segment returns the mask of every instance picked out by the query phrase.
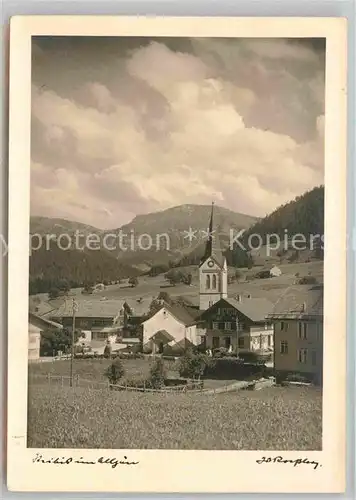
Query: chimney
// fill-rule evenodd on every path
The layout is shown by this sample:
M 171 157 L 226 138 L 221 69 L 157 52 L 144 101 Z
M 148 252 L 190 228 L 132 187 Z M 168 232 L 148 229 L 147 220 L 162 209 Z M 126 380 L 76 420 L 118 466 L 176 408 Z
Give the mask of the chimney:
M 247 298 L 250 299 L 251 298 L 251 294 L 247 294 Z
M 242 300 L 242 298 L 240 294 L 239 293 L 236 297 L 237 302 L 241 302 Z

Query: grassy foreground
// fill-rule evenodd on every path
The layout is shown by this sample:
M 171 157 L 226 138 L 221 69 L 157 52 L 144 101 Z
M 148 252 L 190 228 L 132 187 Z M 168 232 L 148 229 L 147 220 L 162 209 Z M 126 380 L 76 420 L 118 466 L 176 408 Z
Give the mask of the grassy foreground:
M 75 359 L 73 365 L 74 371 L 74 375 L 78 375 L 81 379 L 92 380 L 98 382 L 107 382 L 107 378 L 103 374 L 112 362 L 110 359 Z M 70 371 L 70 361 L 67 360 L 53 362 L 35 363 L 29 364 L 29 374 L 38 375 L 47 375 L 49 372 L 52 375 L 69 377 Z M 123 360 L 122 363 L 125 370 L 125 374 L 124 379 L 141 379 L 149 375 L 150 369 L 154 362 L 153 359 L 144 358 L 146 359 Z M 174 362 L 164 361 L 168 372 L 176 372 L 177 366 Z
M 83 389 L 64 389 L 53 387 L 30 386 L 28 412 L 28 447 L 48 448 L 86 448 L 213 449 L 253 450 L 257 449 L 292 450 L 320 450 L 322 430 L 321 392 L 314 388 L 274 388 L 253 392 L 240 392 L 212 396 L 204 395 L 174 395 L 123 393 Z

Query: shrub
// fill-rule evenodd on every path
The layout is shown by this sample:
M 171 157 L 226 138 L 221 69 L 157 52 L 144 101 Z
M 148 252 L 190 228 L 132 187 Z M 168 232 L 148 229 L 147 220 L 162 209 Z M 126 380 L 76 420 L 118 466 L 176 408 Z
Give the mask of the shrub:
M 179 372 L 180 376 L 185 377 L 196 379 L 204 375 L 204 373 L 207 367 L 212 365 L 213 361 L 206 354 L 200 353 L 195 354 L 190 350 L 180 359 L 179 366 Z
M 286 380 L 286 381 L 291 382 L 307 383 L 311 381 L 310 380 L 308 376 L 303 375 L 299 373 L 291 373 L 287 375 Z
M 132 277 L 130 278 L 129 278 L 128 282 L 131 286 L 132 287 L 136 287 L 139 283 L 138 278 L 136 277 Z
M 271 359 L 272 354 L 264 355 L 257 353 L 259 352 L 247 351 L 240 351 L 239 354 L 239 358 L 243 360 L 245 363 L 258 364 L 263 364 Z
M 298 282 L 298 284 L 302 284 L 300 285 L 307 284 L 316 284 L 318 283 L 317 279 L 313 276 L 305 276 L 301 278 L 300 278 Z
M 217 358 L 213 364 L 207 366 L 204 372 L 204 378 L 210 378 L 223 379 L 227 380 L 229 379 L 242 380 L 250 378 L 260 378 L 266 375 L 266 367 L 262 364 L 246 364 L 240 359 L 232 357 Z
M 228 350 L 228 349 L 224 347 L 222 347 L 214 349 L 213 353 L 214 357 L 221 358 L 219 357 L 224 357 L 229 355 Z
M 111 384 L 117 384 L 118 381 L 124 376 L 125 372 L 124 368 L 120 359 L 115 359 L 112 363 L 107 369 L 104 374 L 109 380 Z
M 163 385 L 164 387 L 164 383 L 166 376 L 166 371 L 165 367 L 164 362 L 161 358 L 158 358 L 155 362 L 151 368 L 150 373 L 149 379 L 148 380 L 153 388 L 158 389 L 160 389 Z
M 112 351 L 112 346 L 109 344 L 108 343 L 105 347 L 104 352 L 104 358 L 108 358 L 107 359 L 111 357 Z

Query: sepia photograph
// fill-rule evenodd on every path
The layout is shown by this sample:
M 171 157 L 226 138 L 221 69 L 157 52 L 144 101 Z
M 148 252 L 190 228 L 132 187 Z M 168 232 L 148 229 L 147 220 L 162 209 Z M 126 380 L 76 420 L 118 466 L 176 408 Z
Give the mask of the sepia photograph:
M 306 469 L 310 487 L 312 474 L 322 474 L 322 460 L 316 452 L 343 450 L 335 436 L 325 439 L 325 421 L 337 422 L 330 412 L 334 390 L 342 401 L 344 298 L 344 258 L 338 249 L 343 246 L 342 157 L 338 174 L 326 167 L 326 136 L 334 146 L 343 129 L 339 128 L 332 139 L 326 125 L 329 102 L 333 96 L 327 89 L 327 34 L 315 29 L 315 36 L 273 32 L 265 37 L 255 31 L 217 35 L 186 30 L 188 34 L 164 33 L 103 34 L 43 32 L 39 29 L 28 40 L 28 133 L 27 214 L 21 228 L 27 228 L 28 251 L 24 251 L 28 274 L 22 276 L 28 326 L 21 353 L 26 362 L 26 426 L 23 434 L 11 434 L 30 452 L 33 468 L 70 464 L 101 464 L 142 467 L 133 450 L 224 452 L 258 452 L 252 462 L 266 474 L 299 470 L 299 481 Z M 192 457 L 186 463 L 181 455 L 177 472 L 199 461 Z M 339 291 L 338 313 L 331 309 L 333 290 Z M 331 351 L 338 342 L 340 356 L 331 367 Z M 331 233 L 338 225 L 341 239 L 335 243 Z M 85 450 L 99 462 L 85 462 Z M 335 146 L 334 160 L 343 151 Z M 159 492 L 159 479 L 151 481 Z M 227 480 L 225 491 L 234 491 Z

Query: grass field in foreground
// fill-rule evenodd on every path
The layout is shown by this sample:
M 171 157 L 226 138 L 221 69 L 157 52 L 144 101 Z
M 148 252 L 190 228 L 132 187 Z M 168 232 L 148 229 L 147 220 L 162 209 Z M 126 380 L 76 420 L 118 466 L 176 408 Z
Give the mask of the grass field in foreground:
M 107 382 L 107 378 L 103 374 L 112 361 L 107 359 L 76 359 L 74 362 L 74 375 L 78 375 L 81 379 L 101 383 Z M 125 380 L 141 380 L 149 376 L 150 369 L 154 362 L 154 359 L 144 358 L 146 359 L 121 360 L 126 373 L 120 383 L 125 383 Z M 46 375 L 49 373 L 54 376 L 58 376 L 69 377 L 70 373 L 70 360 L 39 363 L 29 363 L 29 375 Z M 213 389 L 231 384 L 234 380 L 216 380 L 204 379 L 204 388 Z M 168 376 L 169 375 L 174 377 L 179 376 L 178 369 L 178 362 L 164 360 Z M 42 382 L 47 383 L 44 379 Z
M 75 359 L 73 363 L 73 369 L 74 375 L 79 375 L 81 378 L 98 382 L 106 382 L 107 378 L 104 376 L 104 372 L 113 361 L 108 359 Z M 29 363 L 29 374 L 45 375 L 49 374 L 58 376 L 64 376 L 68 377 L 70 374 L 70 360 L 64 360 L 62 361 L 35 363 Z M 148 376 L 151 367 L 154 361 L 150 359 L 143 359 L 123 360 L 122 363 L 125 370 L 125 374 L 124 378 L 131 379 L 139 379 Z M 173 370 L 173 363 L 168 361 L 164 363 L 169 371 Z
M 115 448 L 177 449 L 294 450 L 321 450 L 322 429 L 321 392 L 314 388 L 272 388 L 254 392 L 246 391 L 213 396 L 201 395 L 172 395 L 125 393 L 79 389 L 66 389 L 32 386 L 29 390 L 28 423 L 28 447 L 48 448 Z

